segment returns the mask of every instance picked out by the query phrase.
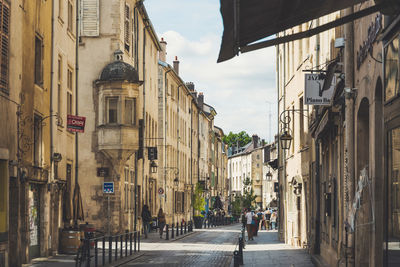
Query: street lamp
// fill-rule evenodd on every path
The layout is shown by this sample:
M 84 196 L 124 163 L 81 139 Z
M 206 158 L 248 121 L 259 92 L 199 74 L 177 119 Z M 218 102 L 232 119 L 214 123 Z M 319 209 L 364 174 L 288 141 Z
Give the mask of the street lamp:
M 268 180 L 272 180 L 272 173 L 270 171 L 269 169 L 266 175 L 266 179 Z
M 152 160 L 150 164 L 151 173 L 157 173 L 157 169 L 158 167 L 154 160 Z
M 282 149 L 287 150 L 289 149 L 291 144 L 292 138 L 292 137 L 289 132 L 285 130 L 283 134 L 281 134 L 280 138 L 280 142 Z

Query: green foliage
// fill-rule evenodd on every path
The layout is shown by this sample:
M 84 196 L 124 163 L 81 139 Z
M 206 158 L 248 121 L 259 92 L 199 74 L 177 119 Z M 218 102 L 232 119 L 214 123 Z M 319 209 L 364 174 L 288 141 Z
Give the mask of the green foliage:
M 255 204 L 256 195 L 255 197 L 254 191 L 252 185 L 252 181 L 248 176 L 243 182 L 244 194 L 242 198 L 243 198 L 243 207 L 246 208 L 255 209 L 254 202 Z
M 223 142 L 229 146 L 229 147 L 233 145 L 237 145 L 238 142 L 239 144 L 239 146 L 242 147 L 246 145 L 251 142 L 252 139 L 251 138 L 245 131 L 242 131 L 236 134 L 231 132 L 230 131 L 228 135 L 224 135 L 223 140 Z
M 235 196 L 235 198 L 233 202 L 232 203 L 232 215 L 236 217 L 240 216 L 241 212 L 241 197 L 237 196 Z
M 200 183 L 197 183 L 195 187 L 195 190 L 193 196 L 193 207 L 197 214 L 200 214 L 201 211 L 205 210 L 205 207 L 206 203 L 205 198 L 201 195 L 203 195 L 203 190 L 201 187 Z

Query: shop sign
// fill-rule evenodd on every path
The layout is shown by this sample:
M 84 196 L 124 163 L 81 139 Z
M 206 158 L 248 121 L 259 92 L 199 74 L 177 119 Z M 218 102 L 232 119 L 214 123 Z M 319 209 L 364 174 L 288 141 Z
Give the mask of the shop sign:
M 67 130 L 71 132 L 78 132 L 83 133 L 84 131 L 86 117 L 77 116 L 71 115 L 67 115 Z
M 368 56 L 368 53 L 372 55 L 373 49 L 373 45 L 376 40 L 379 33 L 382 28 L 382 15 L 380 14 L 378 15 L 377 15 L 374 22 L 369 26 L 367 39 L 361 44 L 359 49 L 357 52 L 357 69 L 359 69 Z
M 330 105 L 331 101 L 334 91 L 336 83 L 336 78 L 333 74 L 331 85 L 324 90 L 325 75 L 317 74 L 311 73 L 313 74 L 305 74 L 305 93 L 304 104 L 309 105 Z

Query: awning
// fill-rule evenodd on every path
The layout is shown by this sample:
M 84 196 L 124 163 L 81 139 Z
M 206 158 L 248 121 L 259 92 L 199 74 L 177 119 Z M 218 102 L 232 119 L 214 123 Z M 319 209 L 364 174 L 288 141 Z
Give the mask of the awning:
M 232 58 L 240 52 L 249 52 L 248 45 L 274 35 L 285 30 L 306 22 L 365 1 L 366 0 L 220 0 L 224 29 L 218 63 Z M 311 36 L 326 30 L 348 22 L 355 19 L 378 11 L 379 6 L 373 6 L 350 16 L 340 19 L 335 23 L 329 23 L 305 32 L 294 35 L 295 39 L 299 39 Z M 261 46 L 256 46 L 250 50 L 278 44 L 274 40 L 270 40 Z M 287 35 L 280 43 L 289 41 Z

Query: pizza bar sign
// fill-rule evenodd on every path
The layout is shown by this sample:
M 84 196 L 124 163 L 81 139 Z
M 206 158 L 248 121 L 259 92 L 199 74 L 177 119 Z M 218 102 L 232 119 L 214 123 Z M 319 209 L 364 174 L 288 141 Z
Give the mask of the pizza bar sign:
M 69 115 L 67 117 L 67 130 L 71 132 L 78 132 L 82 133 L 84 132 L 85 122 L 86 118 L 85 117 Z
M 305 95 L 304 104 L 309 105 L 330 105 L 331 101 L 334 91 L 336 83 L 336 78 L 337 77 L 333 76 L 332 83 L 324 88 L 325 77 L 319 74 L 305 74 Z

